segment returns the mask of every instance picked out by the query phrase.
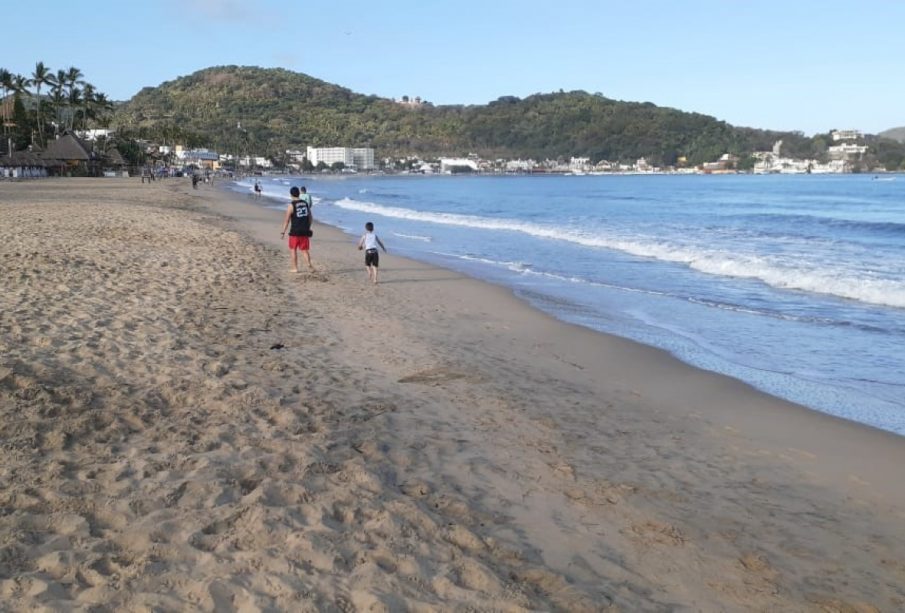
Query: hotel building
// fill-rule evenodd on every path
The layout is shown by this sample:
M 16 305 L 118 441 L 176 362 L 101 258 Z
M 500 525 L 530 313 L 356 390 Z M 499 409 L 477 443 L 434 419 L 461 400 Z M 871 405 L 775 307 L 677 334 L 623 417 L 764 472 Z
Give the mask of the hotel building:
M 308 146 L 306 152 L 306 156 L 310 163 L 317 166 L 321 161 L 329 167 L 338 162 L 342 162 L 345 167 L 365 171 L 375 169 L 374 154 L 374 149 L 370 148 L 358 148 L 338 147 L 318 148 Z

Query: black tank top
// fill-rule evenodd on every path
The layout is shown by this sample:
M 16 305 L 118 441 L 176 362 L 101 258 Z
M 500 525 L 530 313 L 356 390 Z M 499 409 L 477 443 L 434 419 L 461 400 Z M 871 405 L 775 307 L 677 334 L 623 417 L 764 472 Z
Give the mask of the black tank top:
M 310 228 L 310 206 L 307 202 L 299 200 L 291 202 L 293 209 L 293 214 L 291 218 L 291 225 L 289 233 L 290 236 L 308 236 Z

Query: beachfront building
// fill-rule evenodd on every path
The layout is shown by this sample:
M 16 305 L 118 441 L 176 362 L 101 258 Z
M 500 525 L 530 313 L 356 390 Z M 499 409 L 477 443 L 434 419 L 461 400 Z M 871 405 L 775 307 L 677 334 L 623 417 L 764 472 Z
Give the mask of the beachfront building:
M 824 163 L 811 159 L 784 158 L 773 153 L 764 151 L 752 153 L 756 161 L 752 169 L 755 174 L 830 174 L 850 172 L 851 168 L 849 162 L 844 159 L 837 159 Z
M 100 161 L 94 154 L 89 146 L 70 131 L 66 132 L 48 144 L 46 150 L 40 153 L 48 169 L 52 168 L 61 175 L 75 173 L 95 174 L 97 165 Z
M 219 164 L 220 156 L 216 152 L 206 149 L 185 150 L 180 147 L 176 147 L 176 157 L 185 165 L 194 165 L 199 168 L 215 170 L 219 169 Z
M 0 156 L 0 180 L 5 179 L 17 180 L 22 179 L 42 178 L 48 176 L 47 162 L 37 153 L 30 151 L 16 151 L 11 153 Z
M 368 148 L 330 147 L 322 148 L 308 146 L 306 150 L 306 156 L 310 163 L 315 166 L 322 162 L 329 167 L 338 162 L 342 163 L 344 167 L 360 170 L 373 170 L 375 167 L 374 149 Z
M 351 148 L 339 147 L 314 147 L 308 146 L 306 152 L 307 158 L 312 165 L 316 166 L 322 163 L 329 167 L 337 163 L 342 163 L 344 166 L 351 167 L 353 162 Z
M 810 173 L 813 174 L 834 174 L 847 173 L 851 171 L 851 166 L 847 160 L 831 160 L 824 164 L 818 163 L 811 164 Z
M 376 167 L 374 159 L 374 150 L 371 148 L 352 148 L 353 162 L 353 166 L 357 169 L 366 171 L 375 169 Z
M 616 164 L 605 159 L 602 159 L 594 165 L 592 172 L 596 173 L 607 172 L 611 172 L 615 170 L 617 165 Z
M 582 172 L 580 173 L 587 172 L 591 169 L 590 158 L 586 157 L 570 157 L 569 168 L 573 173 Z
M 306 156 L 306 152 L 298 149 L 287 149 L 285 153 L 289 161 L 295 165 L 300 166 L 303 162 Z
M 255 156 L 250 155 L 238 158 L 239 166 L 243 166 L 249 168 L 255 168 L 270 169 L 273 167 L 273 163 L 269 158 L 262 156 Z
M 440 172 L 446 174 L 452 174 L 458 172 L 474 172 L 478 171 L 478 165 L 474 160 L 466 158 L 440 158 Z
M 633 171 L 642 173 L 651 172 L 655 169 L 653 168 L 646 158 L 642 157 L 637 159 L 632 169 Z
M 536 161 L 532 159 L 524 160 L 518 159 L 505 162 L 505 168 L 506 172 L 530 172 L 536 165 Z

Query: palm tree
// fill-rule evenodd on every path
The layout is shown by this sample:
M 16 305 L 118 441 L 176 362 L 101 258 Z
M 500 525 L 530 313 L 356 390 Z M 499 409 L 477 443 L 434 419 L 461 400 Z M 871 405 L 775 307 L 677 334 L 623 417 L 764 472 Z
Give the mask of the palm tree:
M 86 128 L 87 130 L 89 114 L 93 112 L 92 105 L 94 104 L 96 91 L 93 85 L 89 83 L 84 83 L 83 90 L 82 89 L 84 110 L 83 118 L 85 130 Z
M 3 98 L 5 99 L 8 91 L 12 89 L 12 73 L 8 69 L 4 68 L 0 68 L 0 88 L 2 88 L 4 92 Z
M 66 85 L 66 73 L 62 70 L 57 70 L 56 75 L 52 77 L 51 97 L 55 108 L 57 121 L 54 130 L 55 137 L 59 132 L 61 127 L 65 128 L 66 124 L 66 118 L 64 112 L 64 108 L 68 106 L 68 98 L 65 91 Z
M 4 144 L 9 144 L 7 137 L 9 129 L 8 123 L 12 114 L 12 106 L 11 101 L 7 101 L 8 92 L 12 90 L 12 73 L 5 68 L 0 68 L 0 87 L 3 91 L 3 95 L 0 99 L 0 121 L 3 125 Z M 11 154 L 11 150 L 7 153 Z
M 55 114 L 56 121 L 52 122 L 54 125 L 54 136 L 57 137 L 59 133 L 65 130 L 66 126 L 66 108 L 68 105 L 68 98 L 66 94 L 65 73 L 61 70 L 57 70 L 55 74 L 51 74 L 48 78 L 48 83 L 50 87 L 49 95 Z
M 26 92 L 28 87 L 31 85 L 31 80 L 23 75 L 19 74 L 15 74 L 12 78 L 13 90 L 16 95 L 18 95 Z
M 17 129 L 19 133 L 28 129 L 28 117 L 19 126 L 15 122 L 15 112 L 16 106 L 20 99 L 20 94 L 25 93 L 30 84 L 30 80 L 20 74 L 14 74 L 8 71 L 0 70 L 0 87 L 4 88 L 6 98 L 12 96 L 12 100 L 7 100 L 3 106 L 5 117 L 3 121 L 8 144 L 10 137 L 14 134 L 13 129 Z M 10 154 L 13 148 L 10 145 Z
M 82 104 L 82 91 L 76 87 L 70 89 L 67 96 L 68 100 L 68 104 L 71 110 L 70 119 L 70 129 L 74 129 L 76 125 L 76 121 L 78 114 L 78 108 L 80 108 Z
M 31 81 L 25 76 L 17 73 L 12 76 L 11 80 L 12 90 L 14 97 L 14 105 L 16 104 L 16 100 L 19 100 L 22 94 L 27 92 L 28 87 L 31 85 Z M 29 119 L 26 114 L 24 125 L 18 127 L 20 133 L 29 129 L 30 117 Z
M 77 85 L 83 84 L 83 74 L 80 69 L 74 66 L 70 66 L 65 72 L 65 80 L 71 107 L 70 128 L 74 128 L 76 111 L 75 110 L 76 103 L 73 101 L 79 99 Z
M 77 84 L 83 84 L 83 74 L 79 68 L 72 66 L 66 71 L 66 79 L 68 87 L 71 89 Z
M 35 70 L 32 75 L 31 84 L 36 88 L 37 103 L 36 112 L 37 124 L 39 135 L 39 142 L 43 147 L 44 137 L 44 129 L 41 112 L 41 90 L 42 86 L 52 83 L 52 76 L 49 69 L 40 61 L 36 63 Z
M 106 94 L 102 93 L 96 93 L 94 99 L 96 109 L 100 111 L 101 118 L 100 120 L 102 125 L 107 124 L 103 127 L 109 126 L 109 114 L 114 108 L 113 102 L 107 98 Z
M 6 119 L 6 98 L 13 89 L 13 75 L 7 68 L 0 68 L 0 88 L 2 88 L 3 92 L 2 100 L 4 113 L 4 119 Z

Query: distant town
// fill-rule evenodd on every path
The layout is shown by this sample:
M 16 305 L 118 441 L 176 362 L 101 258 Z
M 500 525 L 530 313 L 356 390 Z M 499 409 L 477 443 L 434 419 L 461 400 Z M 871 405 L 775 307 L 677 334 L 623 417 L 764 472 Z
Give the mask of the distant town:
M 238 156 L 206 149 L 188 149 L 147 144 L 149 158 L 174 162 L 183 166 L 212 171 L 228 168 L 247 173 L 275 173 L 288 172 L 432 174 L 544 174 L 592 175 L 615 174 L 811 174 L 850 173 L 858 167 L 868 147 L 858 142 L 865 136 L 859 130 L 839 130 L 831 133 L 835 144 L 828 148 L 828 161 L 787 157 L 782 154 L 782 140 L 775 142 L 772 150 L 753 152 L 753 166 L 743 170 L 739 168 L 740 157 L 726 153 L 716 160 L 696 166 L 684 166 L 684 158 L 679 158 L 677 166 L 661 167 L 650 164 L 643 156 L 632 163 L 602 160 L 595 162 L 586 157 L 571 157 L 567 159 L 484 159 L 475 154 L 427 159 L 415 156 L 377 158 L 373 147 L 310 147 L 286 150 L 284 160 L 275 160 L 269 157 L 252 155 Z M 866 169 L 871 172 L 886 172 L 882 169 Z
M 859 130 L 840 130 L 831 132 L 834 144 L 827 148 L 827 161 L 784 157 L 782 140 L 776 141 L 770 151 L 757 151 L 750 155 L 744 165 L 738 156 L 726 153 L 716 160 L 698 165 L 687 165 L 681 156 L 675 166 L 662 167 L 651 164 L 643 157 L 631 163 L 603 160 L 593 162 L 588 156 L 551 159 L 485 159 L 473 153 L 457 157 L 422 158 L 415 156 L 376 158 L 375 149 L 368 147 L 311 147 L 286 150 L 281 159 L 261 155 L 221 152 L 204 148 L 191 149 L 178 145 L 165 145 L 138 140 L 146 161 L 141 168 L 131 166 L 119 155 L 96 156 L 96 144 L 110 142 L 116 137 L 112 129 L 94 129 L 67 133 L 50 144 L 43 158 L 53 157 L 62 169 L 72 170 L 83 164 L 94 164 L 94 173 L 108 176 L 201 174 L 236 175 L 309 173 L 430 174 L 551 174 L 574 175 L 641 174 L 829 174 L 859 172 L 887 172 L 882 168 L 863 168 L 862 162 L 868 146 L 859 142 L 865 137 Z M 38 163 L 34 156 L 25 153 L 0 159 L 0 178 L 26 178 L 59 174 Z M 404 104 L 422 104 L 418 101 Z

